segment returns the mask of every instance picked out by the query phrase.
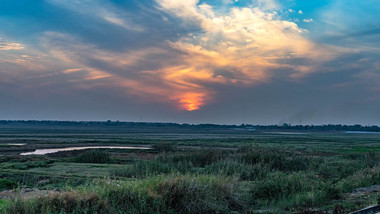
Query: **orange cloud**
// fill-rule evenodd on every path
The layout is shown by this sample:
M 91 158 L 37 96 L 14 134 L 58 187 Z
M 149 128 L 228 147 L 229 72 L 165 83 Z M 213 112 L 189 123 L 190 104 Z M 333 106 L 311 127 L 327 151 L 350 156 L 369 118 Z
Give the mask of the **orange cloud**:
M 275 11 L 269 12 L 259 8 L 233 8 L 227 13 L 221 14 L 213 10 L 211 6 L 204 4 L 199 5 L 197 0 L 186 1 L 166 0 L 157 0 L 162 10 L 169 12 L 183 19 L 185 23 L 190 22 L 197 22 L 202 28 L 202 32 L 191 34 L 174 42 L 169 42 L 171 47 L 185 54 L 180 56 L 180 69 L 166 69 L 163 76 L 166 81 L 176 84 L 175 88 L 183 89 L 188 92 L 182 92 L 183 100 L 188 100 L 188 93 L 192 94 L 201 89 L 203 92 L 201 105 L 205 104 L 210 99 L 209 95 L 213 93 L 211 88 L 204 86 L 209 83 L 226 84 L 232 85 L 237 84 L 249 85 L 269 81 L 274 74 L 273 70 L 283 68 L 290 71 L 289 78 L 300 78 L 308 73 L 315 72 L 315 66 L 322 62 L 333 59 L 340 52 L 332 47 L 320 46 L 305 37 L 306 31 L 300 28 L 294 22 L 280 20 Z M 298 65 L 291 61 L 297 59 L 308 59 L 309 65 L 302 64 Z M 183 101 L 179 103 L 183 107 L 188 102 Z
M 7 50 L 20 50 L 25 48 L 25 46 L 23 44 L 10 42 L 0 41 L 0 50 L 6 51 Z M 1 37 L 0 39 L 1 41 Z
M 74 68 L 70 69 L 66 69 L 62 71 L 62 73 L 67 74 L 76 72 L 80 71 L 84 71 L 83 70 L 82 68 Z
M 274 75 L 275 70 L 285 69 L 290 72 L 288 78 L 299 78 L 316 70 L 313 65 L 334 58 L 339 51 L 330 47 L 319 46 L 305 37 L 306 31 L 298 27 L 296 23 L 281 20 L 274 11 L 269 12 L 259 8 L 233 8 L 227 13 L 221 14 L 206 4 L 199 5 L 197 0 L 182 1 L 172 0 L 157 0 L 160 9 L 179 17 L 186 23 L 198 23 L 202 30 L 182 37 L 175 41 L 166 41 L 166 48 L 152 47 L 122 52 L 104 51 L 90 44 L 84 44 L 67 35 L 51 32 L 46 33 L 46 45 L 52 55 L 71 66 L 82 68 L 81 87 L 93 84 L 96 79 L 96 87 L 103 81 L 107 87 L 122 87 L 126 93 L 137 95 L 143 99 L 158 102 L 175 103 L 179 108 L 189 111 L 200 109 L 204 105 L 213 101 L 216 93 L 213 89 L 212 85 L 250 85 L 269 81 Z M 57 47 L 48 43 L 49 38 L 53 40 L 63 40 L 65 45 Z M 89 63 L 89 61 L 96 61 L 111 66 L 101 68 Z M 303 59 L 308 61 L 309 65 L 291 63 L 296 59 Z M 62 72 L 67 75 L 74 75 L 78 69 L 67 69 Z M 151 63 L 158 67 L 148 66 L 150 70 L 145 68 L 144 63 Z M 162 61 L 156 56 L 167 55 L 167 59 Z M 121 20 L 108 20 L 117 23 Z

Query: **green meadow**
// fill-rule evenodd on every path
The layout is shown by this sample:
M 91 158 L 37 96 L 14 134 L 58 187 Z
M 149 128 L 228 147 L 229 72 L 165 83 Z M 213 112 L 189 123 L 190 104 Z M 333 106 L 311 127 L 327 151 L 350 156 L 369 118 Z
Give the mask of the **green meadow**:
M 372 134 L 346 134 L 339 132 L 282 133 L 253 131 L 187 130 L 183 132 L 178 130 L 129 132 L 109 129 L 102 133 L 102 129 L 89 131 L 85 130 L 80 131 L 67 129 L 49 130 L 11 129 L 0 134 L 0 213 L 245 213 L 331 213 L 338 207 L 343 208 L 347 213 L 380 203 L 380 192 L 369 190 L 372 185 L 380 185 L 380 135 Z M 106 146 L 148 146 L 149 150 L 115 149 L 102 149 L 66 151 L 44 155 L 35 155 L 21 156 L 21 152 L 30 152 L 36 149 L 99 145 Z M 15 146 L 10 143 L 26 144 Z

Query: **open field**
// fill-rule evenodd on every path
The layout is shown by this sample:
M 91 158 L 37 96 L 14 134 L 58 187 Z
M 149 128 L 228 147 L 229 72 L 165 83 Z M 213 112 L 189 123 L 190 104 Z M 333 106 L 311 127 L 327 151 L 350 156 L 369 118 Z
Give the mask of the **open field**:
M 380 195 L 380 177 L 380 135 L 369 133 L 345 133 L 341 131 L 300 131 L 236 129 L 228 127 L 184 128 L 166 126 L 160 127 L 152 127 L 86 126 L 75 127 L 67 126 L 22 126 L 2 125 L 0 129 L 0 203 L 0 213 L 208 213 L 331 213 L 339 207 L 347 212 L 358 210 L 379 203 Z M 113 149 L 80 150 L 54 153 L 45 155 L 19 156 L 24 152 L 31 152 L 37 149 L 72 147 L 79 146 L 142 146 L 152 148 L 147 150 Z

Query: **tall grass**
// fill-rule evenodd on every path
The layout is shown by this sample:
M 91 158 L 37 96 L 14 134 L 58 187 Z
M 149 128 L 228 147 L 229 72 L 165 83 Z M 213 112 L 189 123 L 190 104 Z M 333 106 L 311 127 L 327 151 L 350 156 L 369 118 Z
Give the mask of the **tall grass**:
M 97 194 L 91 193 L 83 193 L 81 194 L 77 192 L 66 192 L 62 193 L 51 193 L 47 195 L 42 195 L 30 198 L 18 198 L 13 201 L 13 203 L 6 203 L 0 211 L 2 213 L 34 214 L 49 213 L 109 213 L 108 207 L 106 205 L 106 201 L 100 198 Z
M 236 180 L 211 176 L 200 176 L 178 175 L 173 174 L 165 177 L 153 177 L 148 179 L 125 182 L 101 181 L 95 186 L 88 187 L 80 192 L 75 192 L 53 193 L 48 195 L 25 199 L 19 198 L 12 203 L 5 204 L 1 212 L 4 213 L 28 213 L 32 214 L 37 213 L 224 213 L 232 211 L 241 211 L 245 208 L 238 195 Z
M 156 158 L 152 160 L 137 161 L 129 165 L 122 167 L 114 168 L 110 170 L 110 175 L 113 176 L 125 177 L 134 178 L 144 178 L 155 175 L 172 173 L 176 172 L 187 173 L 192 173 L 197 172 L 197 168 L 202 168 L 212 163 L 220 161 L 227 156 L 227 155 L 220 151 L 216 150 L 206 150 L 204 151 L 198 151 L 190 153 L 180 154 L 161 155 Z
M 275 207 L 283 211 L 298 210 L 315 207 L 329 207 L 335 200 L 339 200 L 356 188 L 380 184 L 380 175 L 379 156 L 371 154 L 358 155 L 354 154 L 331 156 L 318 156 L 311 152 L 300 154 L 285 150 L 273 150 L 258 148 L 245 148 L 237 151 L 210 150 L 178 152 L 163 152 L 150 160 L 134 160 L 130 163 L 120 165 L 110 170 L 111 179 L 98 181 L 88 186 L 67 192 L 32 198 L 21 198 L 3 205 L 3 213 L 137 213 L 213 213 L 252 212 L 256 209 L 269 209 Z M 104 153 L 91 153 L 86 161 L 93 162 L 103 158 Z

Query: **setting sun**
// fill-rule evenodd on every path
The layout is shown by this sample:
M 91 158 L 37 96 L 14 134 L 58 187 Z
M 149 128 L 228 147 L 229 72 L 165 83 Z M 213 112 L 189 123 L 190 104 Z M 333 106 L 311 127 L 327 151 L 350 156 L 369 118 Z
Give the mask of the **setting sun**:
M 184 94 L 182 98 L 179 99 L 180 108 L 188 111 L 192 111 L 197 110 L 203 105 L 204 95 L 199 93 L 186 93 L 188 94 Z

